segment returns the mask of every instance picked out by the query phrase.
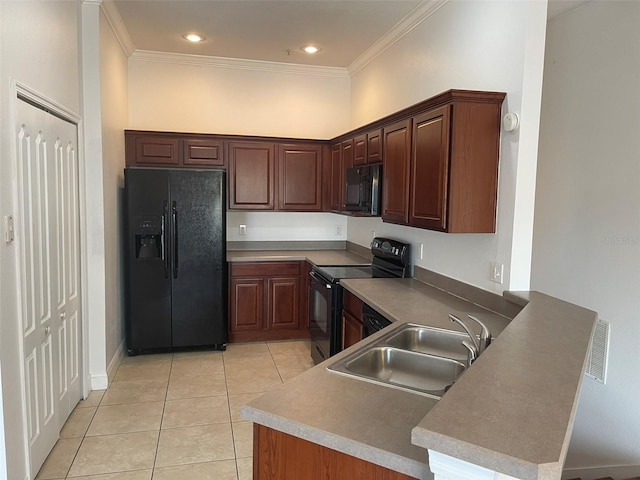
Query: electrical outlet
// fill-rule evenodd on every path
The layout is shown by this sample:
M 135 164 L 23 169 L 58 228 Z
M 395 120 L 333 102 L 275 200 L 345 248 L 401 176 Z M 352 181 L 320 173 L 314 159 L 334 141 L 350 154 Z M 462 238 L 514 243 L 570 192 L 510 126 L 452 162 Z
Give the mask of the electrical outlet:
M 419 243 L 418 246 L 418 259 L 421 260 L 423 259 L 423 243 Z
M 336 236 L 341 236 L 342 234 L 342 226 L 340 225 L 336 225 Z
M 247 226 L 243 224 L 239 225 L 239 235 L 241 236 L 245 236 L 247 233 Z
M 503 264 L 495 262 L 490 262 L 490 280 L 496 283 L 501 284 L 503 283 Z

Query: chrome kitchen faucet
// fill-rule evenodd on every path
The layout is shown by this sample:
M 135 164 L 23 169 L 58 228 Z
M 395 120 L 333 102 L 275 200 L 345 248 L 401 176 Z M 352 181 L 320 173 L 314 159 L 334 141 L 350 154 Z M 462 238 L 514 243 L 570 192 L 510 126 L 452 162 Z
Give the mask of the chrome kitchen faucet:
M 469 319 L 474 321 L 480 325 L 482 330 L 479 339 L 476 336 L 465 322 L 453 314 L 449 314 L 449 319 L 453 322 L 458 323 L 463 328 L 470 338 L 471 343 L 465 340 L 461 343 L 468 351 L 468 365 L 471 365 L 478 357 L 491 343 L 491 333 L 484 323 L 477 318 L 471 315 L 467 315 Z

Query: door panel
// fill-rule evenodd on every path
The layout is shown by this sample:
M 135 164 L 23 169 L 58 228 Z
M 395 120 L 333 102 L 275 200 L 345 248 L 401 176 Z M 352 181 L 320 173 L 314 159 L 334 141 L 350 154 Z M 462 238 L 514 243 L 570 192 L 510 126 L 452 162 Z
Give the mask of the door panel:
M 293 277 L 291 278 L 269 278 L 267 281 L 268 285 L 269 305 L 268 328 L 272 328 L 276 329 L 281 328 L 289 329 L 294 328 L 299 328 L 300 319 L 299 310 L 300 288 L 300 282 L 299 277 Z
M 278 146 L 278 165 L 279 189 L 278 210 L 321 211 L 322 205 L 322 151 L 320 146 L 314 145 L 306 145 L 287 144 Z
M 60 429 L 81 397 L 79 362 L 80 355 L 79 314 L 80 303 L 79 280 L 79 221 L 77 153 L 77 127 L 19 99 L 16 103 L 16 150 L 19 175 L 19 225 L 16 238 L 20 248 L 20 273 L 22 340 L 28 442 L 31 473 L 33 478 L 59 436 Z M 73 328 L 69 327 L 68 318 L 73 318 Z
M 445 106 L 418 116 L 414 120 L 413 133 L 412 174 L 410 215 L 409 222 L 412 226 L 444 231 L 447 225 L 447 183 L 449 176 L 449 142 L 450 106 Z
M 342 153 L 341 144 L 336 144 L 331 147 L 331 170 L 330 175 L 331 187 L 330 210 L 335 211 L 341 211 L 342 197 Z
M 231 296 L 230 301 L 231 307 L 230 326 L 231 334 L 246 331 L 260 331 L 264 329 L 264 302 L 265 298 L 264 287 L 264 280 L 261 276 L 260 278 L 239 278 L 231 280 Z
M 229 179 L 229 207 L 233 209 L 246 209 L 255 210 L 260 209 L 273 210 L 275 205 L 275 144 L 259 142 L 228 142 Z
M 170 272 L 167 263 L 168 253 L 172 247 L 168 234 L 169 202 L 169 175 L 167 170 L 126 168 L 125 173 L 125 181 L 127 209 L 127 260 L 126 264 L 128 286 L 126 325 L 127 347 L 130 352 L 142 349 L 167 348 L 171 346 L 171 285 Z M 163 223 L 165 232 L 164 236 L 161 235 Z M 153 250 L 153 254 L 142 253 Z
M 406 120 L 384 128 L 383 132 L 384 166 L 384 172 L 382 206 L 382 219 L 386 222 L 406 224 L 408 220 L 409 202 L 409 184 L 411 140 L 411 120 Z
M 59 260 L 56 266 L 63 271 L 56 276 L 63 285 L 58 285 L 59 299 L 56 314 L 60 322 L 59 333 L 64 333 L 64 340 L 59 339 L 59 344 L 66 348 L 64 352 L 59 352 L 58 359 L 65 364 L 57 366 L 65 376 L 60 378 L 59 401 L 61 412 L 59 423 L 61 429 L 81 395 L 81 381 L 79 373 L 80 341 L 78 320 L 80 305 L 79 273 L 80 265 L 79 228 L 79 197 L 77 149 L 70 139 L 76 136 L 75 126 L 51 117 L 57 121 L 50 129 L 56 135 L 55 150 L 55 180 L 56 218 L 52 227 L 52 235 L 56 234 L 57 244 L 56 256 Z M 69 317 L 73 326 L 69 327 Z
M 178 263 L 172 278 L 172 343 L 174 347 L 220 344 L 227 343 L 227 286 L 226 265 L 225 194 L 224 190 L 225 180 L 224 172 L 215 170 L 203 171 L 186 171 L 172 170 L 170 174 L 171 182 L 171 203 L 176 205 L 178 238 L 177 243 Z

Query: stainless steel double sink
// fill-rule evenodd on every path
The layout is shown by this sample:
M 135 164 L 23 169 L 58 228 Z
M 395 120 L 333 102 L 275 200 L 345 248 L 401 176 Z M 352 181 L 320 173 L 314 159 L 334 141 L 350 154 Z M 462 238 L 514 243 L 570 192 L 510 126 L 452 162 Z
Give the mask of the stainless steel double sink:
M 363 380 L 417 393 L 434 398 L 439 399 L 467 368 L 467 351 L 461 342 L 469 337 L 463 333 L 410 323 L 387 327 L 390 331 L 347 356 L 332 363 L 327 367 L 329 371 Z

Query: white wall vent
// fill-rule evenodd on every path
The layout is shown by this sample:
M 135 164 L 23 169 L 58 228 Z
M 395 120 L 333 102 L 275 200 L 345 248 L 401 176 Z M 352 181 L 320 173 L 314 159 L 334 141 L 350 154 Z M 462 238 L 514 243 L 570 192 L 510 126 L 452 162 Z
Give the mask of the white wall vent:
M 598 319 L 595 328 L 591 344 L 586 373 L 586 375 L 604 384 L 606 383 L 606 377 L 608 350 L 609 338 L 609 323 L 602 320 Z

